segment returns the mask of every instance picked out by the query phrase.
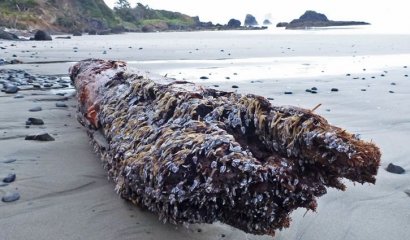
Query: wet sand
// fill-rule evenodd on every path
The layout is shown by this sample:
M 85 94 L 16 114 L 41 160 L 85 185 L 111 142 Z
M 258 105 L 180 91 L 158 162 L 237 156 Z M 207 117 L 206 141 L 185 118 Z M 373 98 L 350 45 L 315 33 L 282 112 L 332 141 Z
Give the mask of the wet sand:
M 305 108 L 312 108 L 319 104 L 323 104 L 316 112 L 325 117 L 333 124 L 361 135 L 362 139 L 373 141 L 381 148 L 383 155 L 376 185 L 354 185 L 346 181 L 348 188 L 346 192 L 332 190 L 320 199 L 317 213 L 307 212 L 302 209 L 292 214 L 293 219 L 290 228 L 277 233 L 277 239 L 410 239 L 410 232 L 406 229 L 410 224 L 409 195 L 404 192 L 410 189 L 410 148 L 406 147 L 410 139 L 410 111 L 408 107 L 410 92 L 410 65 L 408 36 L 388 35 L 373 39 L 372 36 L 332 36 L 300 35 L 272 36 L 268 34 L 230 33 L 220 32 L 202 36 L 201 40 L 195 42 L 195 34 L 189 32 L 184 40 L 173 47 L 164 39 L 176 37 L 183 33 L 137 34 L 118 36 L 101 36 L 106 40 L 92 45 L 98 36 L 85 36 L 68 40 L 59 39 L 52 42 L 12 42 L 0 41 L 0 45 L 7 48 L 0 56 L 9 59 L 15 54 L 22 62 L 69 61 L 65 63 L 7 65 L 0 68 L 25 69 L 31 73 L 50 74 L 66 74 L 71 61 L 92 57 L 133 61 L 131 65 L 172 77 L 196 81 L 204 85 L 224 90 L 258 94 L 270 98 L 274 105 L 294 105 Z M 130 204 L 118 197 L 114 191 L 114 184 L 108 180 L 106 174 L 88 142 L 88 137 L 75 117 L 76 105 L 75 98 L 70 96 L 65 102 L 69 108 L 58 108 L 54 105 L 60 97 L 55 95 L 56 91 L 19 91 L 25 98 L 15 99 L 15 94 L 0 93 L 0 177 L 16 172 L 16 181 L 0 188 L 0 196 L 9 191 L 18 191 L 22 197 L 13 203 L 0 202 L 0 239 L 234 239 L 272 239 L 266 236 L 253 236 L 219 223 L 208 225 L 175 226 L 159 222 L 156 216 Z M 259 71 L 269 72 L 269 67 L 279 66 L 292 57 L 301 59 L 285 70 L 301 73 L 284 77 L 279 70 L 272 71 L 271 75 L 261 78 Z M 48 132 L 56 140 L 49 142 L 24 141 L 25 135 Z M 383 170 L 390 162 L 402 167 L 407 171 L 403 174 L 394 174 Z M 26 128 L 25 122 L 30 116 L 44 119 L 45 125 Z M 335 64 L 326 63 L 326 59 L 315 62 L 308 56 L 324 58 L 330 56 L 337 58 Z M 27 111 L 34 106 L 41 106 L 43 111 L 31 112 Z M 358 59 L 377 59 L 376 63 L 369 61 L 354 62 Z M 392 56 L 389 61 L 380 63 L 384 55 Z M 221 58 L 235 59 L 230 62 L 217 62 Z M 240 36 L 247 36 L 248 40 L 233 41 Z M 279 58 L 278 63 L 268 63 L 270 58 Z M 317 93 L 305 92 L 314 88 Z M 205 74 L 208 80 L 199 80 Z M 256 58 L 264 61 L 250 61 Z M 254 41 L 255 45 L 245 44 Z M 10 163 L 3 162 L 16 159 Z

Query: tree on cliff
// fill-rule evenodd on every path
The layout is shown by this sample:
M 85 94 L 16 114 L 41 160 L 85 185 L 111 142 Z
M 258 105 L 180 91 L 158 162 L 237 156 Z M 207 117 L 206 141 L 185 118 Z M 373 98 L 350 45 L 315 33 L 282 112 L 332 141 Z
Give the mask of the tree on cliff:
M 131 7 L 130 3 L 126 0 L 119 0 L 114 4 L 116 5 L 115 8 L 120 9 L 127 9 L 131 8 Z

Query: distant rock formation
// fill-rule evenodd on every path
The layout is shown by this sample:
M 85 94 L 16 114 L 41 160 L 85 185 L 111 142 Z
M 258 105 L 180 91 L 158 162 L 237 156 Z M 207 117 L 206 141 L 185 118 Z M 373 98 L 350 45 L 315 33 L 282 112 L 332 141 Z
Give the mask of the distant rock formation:
M 241 21 L 240 21 L 236 19 L 230 19 L 227 25 L 229 28 L 239 28 L 241 25 Z
M 369 23 L 360 21 L 337 21 L 329 20 L 324 14 L 315 12 L 316 11 L 307 10 L 299 19 L 295 19 L 290 22 L 290 23 L 286 25 L 286 29 L 303 29 L 313 27 L 320 27 L 341 26 L 362 25 L 369 25 Z M 277 27 L 279 24 L 278 22 Z M 283 24 L 280 25 L 283 26 Z
M 259 25 L 256 19 L 253 15 L 249 14 L 247 14 L 245 18 L 245 20 L 244 25 L 247 26 L 252 26 Z
M 271 25 L 272 24 L 270 20 L 266 19 L 263 21 L 263 25 Z
M 276 27 L 285 27 L 290 23 L 286 22 L 280 22 L 276 24 Z

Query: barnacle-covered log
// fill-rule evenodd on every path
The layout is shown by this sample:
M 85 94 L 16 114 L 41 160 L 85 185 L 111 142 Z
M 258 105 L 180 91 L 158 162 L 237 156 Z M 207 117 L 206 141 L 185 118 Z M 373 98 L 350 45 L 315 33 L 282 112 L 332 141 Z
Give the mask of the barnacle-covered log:
M 381 157 L 380 151 L 374 144 L 363 141 L 342 129 L 328 124 L 326 120 L 309 110 L 292 107 L 273 107 L 264 97 L 253 95 L 244 95 L 204 88 L 189 82 L 149 77 L 145 74 L 130 71 L 124 62 L 89 59 L 78 63 L 70 69 L 71 78 L 77 88 L 79 105 L 79 120 L 86 126 L 96 150 L 101 156 L 104 166 L 116 184 L 116 189 L 121 196 L 158 214 L 161 220 L 176 224 L 185 223 L 210 223 L 221 221 L 250 233 L 274 235 L 274 230 L 289 226 L 289 214 L 295 209 L 300 207 L 313 210 L 317 207 L 316 198 L 325 194 L 327 186 L 345 190 L 340 180 L 346 178 L 359 183 L 374 183 Z

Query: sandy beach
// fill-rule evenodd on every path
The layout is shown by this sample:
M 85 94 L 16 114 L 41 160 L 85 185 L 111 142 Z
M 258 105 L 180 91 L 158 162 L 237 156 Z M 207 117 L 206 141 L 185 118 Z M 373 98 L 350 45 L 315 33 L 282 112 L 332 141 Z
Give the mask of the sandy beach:
M 383 154 L 376 185 L 362 185 L 345 182 L 348 187 L 345 192 L 328 189 L 328 194 L 318 200 L 318 209 L 315 213 L 300 209 L 292 214 L 293 220 L 289 228 L 277 233 L 276 239 L 346 239 L 350 240 L 377 239 L 410 239 L 410 179 L 410 148 L 406 147 L 410 139 L 410 112 L 409 108 L 410 84 L 410 35 L 361 34 L 351 30 L 325 30 L 327 31 L 254 32 L 247 31 L 131 34 L 103 36 L 86 36 L 42 42 L 24 41 L 20 42 L 0 41 L 0 58 L 22 60 L 24 64 L 0 66 L 0 69 L 22 69 L 31 74 L 56 75 L 55 81 L 67 79 L 68 68 L 75 62 L 87 58 L 115 59 L 128 61 L 131 66 L 172 78 L 189 80 L 210 87 L 242 93 L 254 93 L 270 99 L 273 105 L 291 105 L 311 109 L 322 103 L 316 111 L 330 122 L 377 144 Z M 0 197 L 9 192 L 19 192 L 20 199 L 11 203 L 0 202 L 0 239 L 10 240 L 24 239 L 273 239 L 268 236 L 254 236 L 220 223 L 202 225 L 176 226 L 160 222 L 156 216 L 121 199 L 114 191 L 114 184 L 108 180 L 106 174 L 88 141 L 88 135 L 77 121 L 75 91 L 71 88 L 48 90 L 42 81 L 40 89 L 18 91 L 25 98 L 15 98 L 16 94 L 0 93 L 0 179 L 12 172 L 16 174 L 16 181 L 0 187 Z M 42 142 L 23 140 L 27 135 L 47 132 L 56 141 Z M 384 170 L 390 162 L 407 170 L 404 174 L 394 174 Z M 44 125 L 26 127 L 25 123 L 30 116 L 44 120 Z M 41 106 L 41 111 L 30 113 L 29 109 Z M 65 103 L 68 107 L 57 107 L 56 102 Z M 62 97 L 55 93 L 66 93 Z

